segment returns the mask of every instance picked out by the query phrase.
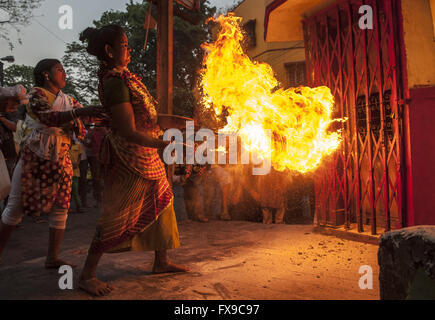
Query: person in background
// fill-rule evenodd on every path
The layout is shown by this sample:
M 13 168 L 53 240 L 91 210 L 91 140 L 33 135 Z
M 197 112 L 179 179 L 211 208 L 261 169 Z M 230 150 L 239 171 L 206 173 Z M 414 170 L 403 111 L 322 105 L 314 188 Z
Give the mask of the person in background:
M 232 179 L 231 175 L 228 172 L 223 166 L 214 164 L 216 165 L 211 165 L 211 173 L 214 179 L 217 182 L 216 187 L 220 188 L 221 198 L 221 211 L 218 216 L 219 219 L 227 221 L 231 220 L 231 216 L 229 214 L 228 209 L 228 205 L 229 193 L 231 189 Z
M 12 176 L 14 166 L 17 159 L 17 153 L 15 145 L 14 137 L 14 133 L 17 129 L 17 117 L 16 112 L 12 113 L 0 113 L 0 149 L 3 153 L 9 173 L 10 177 Z
M 0 112 L 11 113 L 16 112 L 20 105 L 24 105 L 29 102 L 27 92 L 23 85 L 17 85 L 12 87 L 0 87 Z
M 84 208 L 88 208 L 87 194 L 88 188 L 88 183 L 87 179 L 88 173 L 88 167 L 87 150 L 84 141 L 79 141 L 79 143 L 81 147 L 82 152 L 80 158 L 79 167 L 80 175 L 78 188 L 82 207 Z M 86 131 L 85 138 L 87 134 L 87 129 L 85 124 L 85 133 Z
M 70 155 L 71 161 L 73 168 L 73 179 L 72 184 L 71 199 L 73 203 L 74 201 L 75 206 L 75 210 L 70 209 L 69 213 L 83 213 L 85 212 L 81 205 L 81 201 L 79 193 L 79 189 L 80 169 L 79 167 L 80 163 L 81 155 L 84 151 L 82 150 L 81 145 L 78 140 L 78 139 L 74 137 L 72 143 L 70 151 Z
M 43 212 L 49 214 L 49 241 L 47 258 L 45 262 L 45 268 L 58 268 L 63 265 L 75 266 L 63 260 L 58 257 L 61 242 L 64 234 L 70 201 L 72 178 L 72 167 L 69 152 L 72 134 L 75 133 L 78 138 L 84 138 L 84 127 L 80 117 L 87 116 L 99 116 L 103 114 L 103 108 L 89 107 L 83 108 L 76 100 L 65 94 L 60 90 L 66 86 L 66 75 L 62 64 L 57 59 L 44 59 L 39 62 L 34 69 L 35 87 L 31 90 L 27 113 L 33 120 L 30 134 L 26 136 L 19 160 L 14 170 L 8 204 L 2 214 L 0 226 L 0 256 L 3 251 L 13 231 L 21 220 L 24 214 L 33 215 Z
M 286 207 L 286 193 L 290 182 L 290 178 L 286 174 L 271 168 L 270 173 L 265 175 L 259 175 L 255 177 L 256 185 L 254 188 L 248 189 L 255 200 L 257 200 L 261 208 L 263 218 L 262 222 L 265 224 L 283 224 Z
M 8 113 L 12 113 L 16 111 L 18 109 L 19 105 L 19 101 L 17 98 L 13 97 L 4 97 L 0 96 L 0 112 Z
M 9 178 L 11 178 L 16 160 L 18 152 L 15 143 L 15 134 L 17 130 L 17 125 L 16 120 L 19 113 L 18 108 L 28 103 L 28 98 L 26 89 L 21 85 L 17 85 L 13 87 L 0 87 L 0 151 L 8 172 Z M 3 211 L 4 207 L 7 203 L 9 197 L 7 197 L 0 202 L 1 211 Z M 2 150 L 6 150 L 6 155 L 3 155 Z M 11 135 L 14 146 L 12 149 Z M 1 218 L 1 212 L 0 213 Z
M 177 164 L 175 167 L 173 182 L 178 183 L 183 187 L 184 202 L 188 219 L 193 221 L 204 222 L 209 222 L 209 218 L 212 218 L 212 203 L 215 193 L 214 181 L 210 181 L 212 176 L 209 164 L 198 164 L 195 160 L 195 164 L 186 164 L 186 160 L 184 156 L 183 164 Z M 194 153 L 203 144 L 200 142 L 194 142 Z M 194 139 L 190 137 L 185 141 Z
M 220 211 L 217 218 L 227 221 L 231 220 L 228 210 L 228 200 L 230 188 L 232 182 L 231 177 L 225 169 L 218 165 L 207 165 L 191 164 L 189 165 L 179 165 L 177 175 L 174 181 L 179 183 L 183 186 L 184 194 L 184 200 L 188 217 L 191 220 L 202 222 L 207 222 L 213 218 L 213 202 L 216 194 L 221 194 L 221 204 Z
M 101 177 L 101 167 L 100 163 L 98 159 L 100 149 L 102 141 L 104 137 L 108 132 L 108 131 L 105 127 L 92 124 L 89 129 L 85 138 L 84 142 L 86 149 L 86 156 L 88 164 L 90 168 L 92 180 L 93 194 L 94 200 L 96 201 L 95 206 L 96 208 L 101 206 L 102 198 L 102 191 L 103 185 Z
M 228 172 L 222 165 L 214 164 L 210 164 L 202 174 L 193 180 L 196 180 L 195 185 L 189 184 L 185 187 L 192 196 L 187 197 L 185 201 L 190 202 L 189 198 L 196 198 L 195 203 L 201 202 L 203 203 L 201 211 L 205 219 L 210 218 L 214 218 L 213 211 L 213 204 L 216 194 L 220 196 L 220 201 L 221 205 L 219 214 L 216 216 L 221 220 L 231 220 L 228 210 L 229 194 L 232 181 L 231 175 Z M 198 129 L 201 127 L 211 129 L 217 134 L 218 130 L 226 125 L 224 116 L 217 116 L 213 110 L 204 108 L 199 104 L 194 107 L 194 119 Z M 198 102 L 201 98 L 200 91 L 194 90 L 194 94 Z M 217 144 L 218 140 L 216 136 L 216 148 L 220 147 Z M 215 164 L 219 162 L 216 154 Z
M 204 179 L 208 169 L 208 165 L 190 164 L 185 165 L 177 165 L 177 171 L 172 182 L 179 183 L 183 186 L 184 194 L 184 201 L 187 215 L 190 220 L 202 222 L 208 222 L 209 220 L 206 216 L 212 201 L 206 201 L 205 196 L 213 197 L 213 195 L 209 193 L 205 194 L 204 189 Z
M 17 158 L 17 153 L 15 145 L 14 137 L 14 133 L 17 128 L 17 121 L 16 112 L 11 113 L 0 113 L 0 151 L 2 153 L 7 169 L 9 175 L 9 179 L 11 179 L 13 173 L 13 169 L 15 165 Z M 8 199 L 8 195 L 2 202 L 2 208 L 7 205 Z

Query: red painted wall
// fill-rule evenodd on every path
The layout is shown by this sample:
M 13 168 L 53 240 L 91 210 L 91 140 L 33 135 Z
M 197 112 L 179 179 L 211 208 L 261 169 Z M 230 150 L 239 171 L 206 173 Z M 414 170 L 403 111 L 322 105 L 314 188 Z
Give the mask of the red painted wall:
M 408 217 L 409 225 L 435 225 L 435 87 L 420 88 L 410 89 L 410 95 L 411 99 L 410 106 L 410 125 L 412 176 L 412 195 L 414 207 L 414 217 Z

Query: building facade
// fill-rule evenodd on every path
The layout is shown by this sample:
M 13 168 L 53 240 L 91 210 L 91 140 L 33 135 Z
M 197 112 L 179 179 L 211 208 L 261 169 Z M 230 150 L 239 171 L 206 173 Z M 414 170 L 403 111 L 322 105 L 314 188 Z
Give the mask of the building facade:
M 269 0 L 245 0 L 234 9 L 234 13 L 238 16 L 243 18 L 242 23 L 249 39 L 246 50 L 249 57 L 254 60 L 267 63 L 272 66 L 278 80 L 282 85 L 285 88 L 306 84 L 306 72 L 304 42 L 303 39 L 292 41 L 284 41 L 274 42 L 266 41 L 265 36 L 265 8 L 273 1 Z
M 289 86 L 292 82 L 291 73 L 305 63 L 307 84 L 311 86 L 327 85 L 333 93 L 336 103 L 335 117 L 346 117 L 348 121 L 339 124 L 342 134 L 343 142 L 340 149 L 325 161 L 315 174 L 315 194 L 317 225 L 328 227 L 339 227 L 361 233 L 368 232 L 374 235 L 411 225 L 435 224 L 435 214 L 431 202 L 435 195 L 435 120 L 435 53 L 434 0 L 276 0 L 272 1 L 246 0 L 236 8 L 235 13 L 247 20 L 257 19 L 256 34 L 258 48 L 252 48 L 247 52 L 253 59 L 269 63 L 276 71 L 278 79 Z M 282 54 L 282 60 L 278 59 L 273 49 L 293 46 L 299 47 Z

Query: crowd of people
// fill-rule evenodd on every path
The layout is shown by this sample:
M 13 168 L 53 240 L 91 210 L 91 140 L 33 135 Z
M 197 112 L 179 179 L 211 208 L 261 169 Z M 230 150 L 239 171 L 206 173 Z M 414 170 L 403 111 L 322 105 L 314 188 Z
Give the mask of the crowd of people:
M 86 41 L 88 53 L 97 57 L 100 62 L 99 79 L 99 94 L 101 106 L 84 107 L 75 99 L 62 92 L 66 84 L 66 73 L 60 61 L 53 59 L 42 59 L 34 69 L 35 87 L 30 90 L 16 144 L 13 137 L 17 127 L 17 120 L 13 115 L 21 101 L 17 95 L 2 89 L 0 96 L 1 125 L 2 161 L 7 164 L 8 181 L 1 181 L 2 187 L 10 189 L 1 215 L 0 232 L 0 256 L 14 230 L 25 214 L 35 217 L 47 214 L 49 224 L 49 243 L 45 268 L 57 268 L 63 265 L 76 266 L 59 257 L 59 250 L 66 226 L 68 213 L 85 211 L 88 201 L 88 171 L 90 171 L 95 207 L 101 206 L 101 213 L 79 282 L 79 287 L 92 295 L 102 296 L 109 293 L 114 288 L 96 278 L 96 268 L 103 253 L 134 250 L 143 251 L 154 250 L 155 254 L 154 273 L 189 271 L 186 267 L 168 261 L 167 250 L 179 247 L 179 238 L 173 203 L 172 189 L 167 179 L 165 167 L 158 154 L 158 149 L 163 149 L 170 143 L 159 138 L 163 130 L 170 128 L 183 128 L 187 118 L 157 114 L 154 100 L 138 77 L 130 73 L 127 67 L 130 61 L 130 50 L 125 32 L 120 26 L 110 25 L 99 29 L 88 28 L 81 34 L 82 40 Z M 101 120 L 97 123 L 88 119 Z
M 87 42 L 87 52 L 99 59 L 100 67 L 98 74 L 100 106 L 83 107 L 76 99 L 62 92 L 66 84 L 66 73 L 60 61 L 53 59 L 42 59 L 34 69 L 35 87 L 26 95 L 22 86 L 0 90 L 0 163 L 3 158 L 7 168 L 8 181 L 2 181 L 1 188 L 8 188 L 1 213 L 0 234 L 0 257 L 12 233 L 25 215 L 32 216 L 35 222 L 45 222 L 48 215 L 49 244 L 45 268 L 58 268 L 63 265 L 76 266 L 58 256 L 66 225 L 68 214 L 85 213 L 90 205 L 90 180 L 95 208 L 100 208 L 100 215 L 79 282 L 79 287 L 90 294 L 98 296 L 110 293 L 113 289 L 110 285 L 99 280 L 96 275 L 97 266 L 104 253 L 132 251 L 155 251 L 153 273 L 186 272 L 189 268 L 168 261 L 167 250 L 180 247 L 172 187 L 168 181 L 165 167 L 158 153 L 171 142 L 161 140 L 162 131 L 168 128 L 184 129 L 188 118 L 157 114 L 155 101 L 139 78 L 129 71 L 130 51 L 127 37 L 122 27 L 114 25 L 98 28 L 88 28 L 81 33 L 81 40 Z M 178 167 L 173 181 L 183 186 L 186 210 L 190 219 L 207 223 L 212 217 L 213 197 L 219 193 L 221 205 L 217 219 L 232 220 L 229 207 L 242 188 L 247 189 L 262 207 L 263 223 L 283 223 L 285 206 L 284 187 L 279 174 L 258 179 L 257 184 L 234 182 L 235 175 L 226 166 L 193 164 Z M 271 185 L 281 186 L 273 192 Z
M 183 197 L 187 215 L 190 220 L 202 222 L 207 222 L 211 219 L 217 218 L 221 220 L 231 220 L 229 212 L 229 194 L 233 180 L 231 176 L 223 166 L 206 164 L 202 165 L 196 164 L 188 164 L 186 165 L 177 165 L 176 171 L 173 179 L 174 183 L 178 183 L 183 186 Z M 220 210 L 215 218 L 213 208 L 215 204 L 215 199 L 217 195 L 219 198 L 218 205 Z

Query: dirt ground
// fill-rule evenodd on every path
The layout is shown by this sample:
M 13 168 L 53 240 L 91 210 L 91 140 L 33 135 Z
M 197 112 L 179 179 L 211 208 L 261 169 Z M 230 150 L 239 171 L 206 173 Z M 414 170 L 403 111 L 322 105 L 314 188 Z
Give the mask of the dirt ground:
M 89 209 L 87 213 L 70 215 L 62 249 L 61 256 L 78 264 L 78 268 L 74 270 L 74 290 L 60 290 L 58 284 L 61 275 L 55 270 L 47 270 L 43 268 L 48 240 L 48 224 L 35 224 L 29 219 L 24 220 L 23 227 L 16 230 L 3 255 L 3 263 L 0 267 L 0 299 L 86 299 L 209 300 L 244 300 L 357 299 L 379 299 L 377 246 L 314 233 L 312 225 L 265 225 L 258 223 L 242 221 L 212 221 L 208 223 L 194 222 L 186 219 L 180 196 L 176 200 L 176 209 L 182 247 L 169 251 L 170 259 L 190 267 L 192 271 L 182 274 L 165 274 L 155 275 L 150 272 L 153 259 L 153 252 L 110 254 L 103 256 L 98 273 L 102 280 L 111 282 L 115 289 L 108 297 L 94 298 L 77 289 L 77 280 L 85 259 L 88 247 L 92 238 L 98 213 L 96 209 Z M 360 289 L 358 283 L 361 276 L 359 269 L 364 264 L 373 268 L 373 289 Z

